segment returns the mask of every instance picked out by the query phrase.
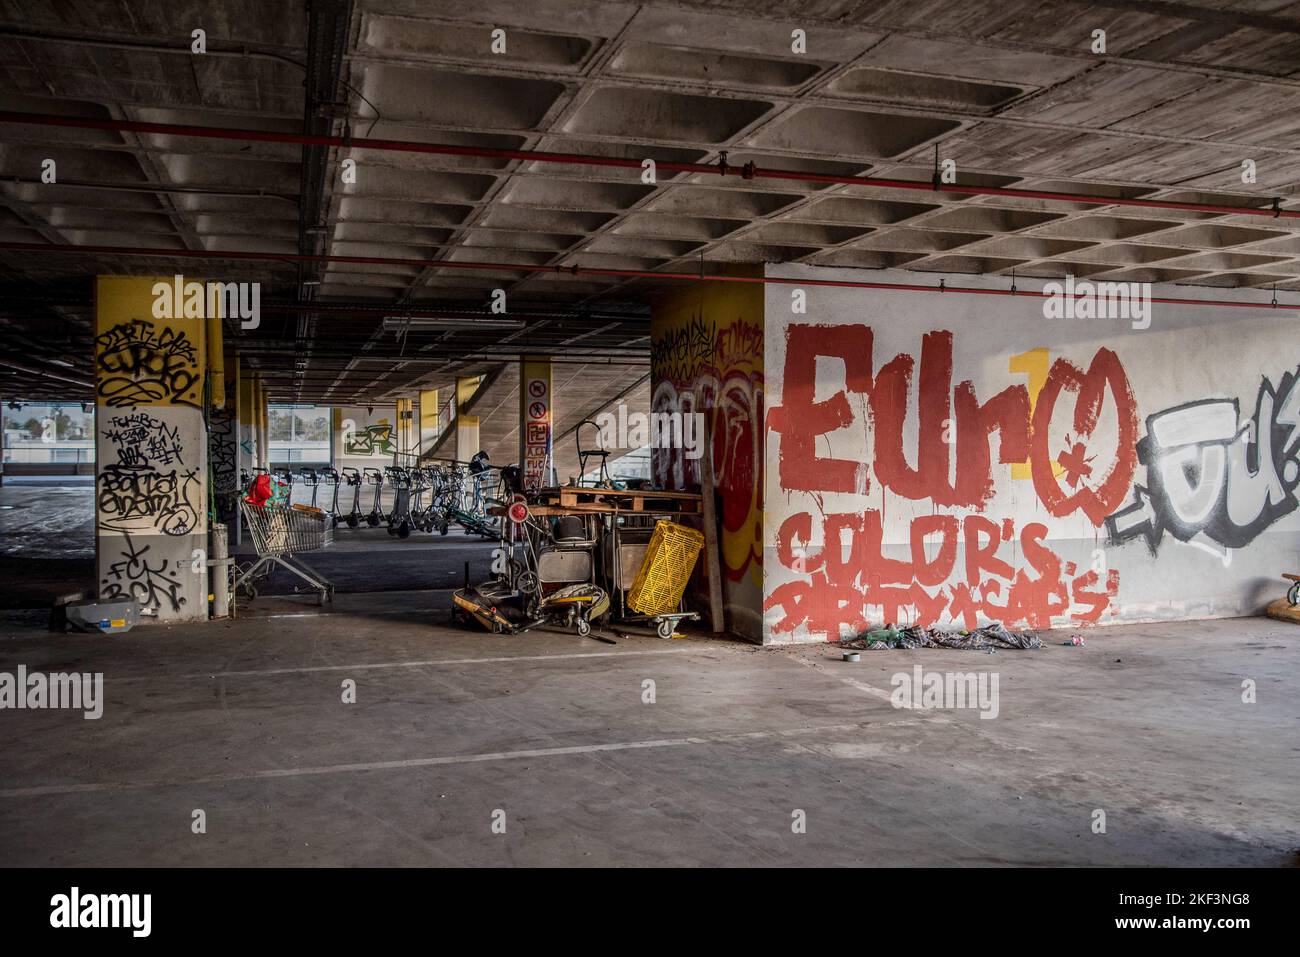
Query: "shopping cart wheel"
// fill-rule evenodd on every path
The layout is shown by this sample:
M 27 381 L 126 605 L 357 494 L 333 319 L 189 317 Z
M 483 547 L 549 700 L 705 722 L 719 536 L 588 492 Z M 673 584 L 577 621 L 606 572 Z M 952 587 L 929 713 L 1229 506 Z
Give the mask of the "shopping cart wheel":
M 444 523 L 438 527 L 440 535 L 445 536 L 448 534 L 449 528 L 448 524 Z
M 583 618 L 578 618 L 576 621 L 576 627 L 577 635 L 581 637 L 587 637 L 591 631 L 591 626 L 590 622 Z
M 674 622 L 670 619 L 666 619 L 658 622 L 656 630 L 659 638 L 671 638 L 674 632 Z
M 374 513 L 368 515 L 366 519 L 370 527 L 377 527 L 380 523 L 380 517 Z
M 258 592 L 257 587 L 250 583 L 246 583 L 241 587 L 245 595 L 250 601 L 256 599 Z
M 401 539 L 407 539 L 411 532 L 410 526 L 407 522 L 403 522 L 396 528 L 396 535 Z
M 346 520 L 346 522 L 349 528 L 356 529 L 359 525 L 359 519 L 354 515 L 349 515 Z

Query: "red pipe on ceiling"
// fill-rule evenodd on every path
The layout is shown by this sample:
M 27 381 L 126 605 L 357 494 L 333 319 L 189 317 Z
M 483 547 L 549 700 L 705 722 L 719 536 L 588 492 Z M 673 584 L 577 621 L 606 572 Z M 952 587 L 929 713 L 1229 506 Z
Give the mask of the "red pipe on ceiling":
M 468 271 L 516 272 L 573 276 L 593 276 L 701 282 L 725 282 L 867 289 L 893 291 L 1047 298 L 1049 294 L 1040 291 L 986 288 L 948 285 L 943 281 L 938 285 L 764 276 L 747 276 L 568 266 L 552 266 L 486 262 L 430 260 L 410 258 L 296 254 L 226 250 L 182 250 L 142 247 L 123 247 L 83 244 L 49 244 L 2 241 L 0 249 L 44 253 L 86 253 L 152 257 L 239 260 L 397 265 Z M 1152 297 L 1151 302 L 1180 305 L 1259 309 L 1300 308 L 1300 304 L 1164 297 Z
M 0 122 L 258 142 L 268 142 L 483 158 L 492 158 L 560 164 L 642 169 L 642 159 L 482 147 L 460 146 L 360 137 L 346 137 L 245 129 L 64 116 L 15 111 L 0 111 Z M 1300 210 L 1283 210 L 1274 199 L 1274 205 L 1265 208 L 1177 202 L 1169 200 L 1152 200 L 1001 187 L 975 187 L 929 181 L 842 176 L 783 169 L 762 169 L 753 164 L 737 165 L 664 162 L 656 162 L 656 169 L 676 173 L 733 175 L 745 179 L 766 179 L 848 185 L 907 190 L 1008 197 L 1107 206 L 1121 206 L 1295 219 L 1300 219 Z

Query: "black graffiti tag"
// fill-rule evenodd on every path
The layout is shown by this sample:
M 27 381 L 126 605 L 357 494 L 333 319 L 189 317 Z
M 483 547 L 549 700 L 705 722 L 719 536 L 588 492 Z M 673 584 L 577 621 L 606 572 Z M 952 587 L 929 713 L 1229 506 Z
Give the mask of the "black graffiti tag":
M 102 600 L 136 600 L 144 607 L 162 608 L 165 600 L 172 611 L 179 611 L 186 600 L 181 594 L 181 586 L 174 569 L 169 569 L 169 563 L 164 559 L 151 560 L 147 557 L 152 546 L 137 547 L 128 534 L 120 559 L 111 565 L 107 573 L 101 580 L 100 596 Z
M 200 484 L 196 469 L 186 469 L 178 429 L 146 413 L 138 412 L 109 418 L 102 435 L 115 447 L 117 462 L 103 464 L 97 478 L 97 504 L 99 525 L 102 529 L 116 531 L 138 530 L 144 525 L 164 534 L 175 536 L 187 534 L 198 526 Z
M 1143 536 L 1152 555 L 1157 553 L 1165 531 L 1180 541 L 1206 540 L 1222 548 L 1244 548 L 1277 521 L 1300 507 L 1296 493 L 1300 478 L 1300 369 L 1283 374 L 1276 388 L 1268 378 L 1262 379 L 1251 418 L 1242 423 L 1236 399 L 1205 399 L 1183 404 L 1147 417 L 1147 434 L 1137 445 L 1139 461 L 1146 469 L 1146 483 L 1133 486 L 1133 502 L 1106 519 L 1110 542 L 1115 545 Z
M 718 336 L 716 325 L 704 321 L 696 314 L 682 328 L 670 330 L 651 343 L 651 363 L 657 377 L 677 381 L 688 381 L 699 366 L 709 364 L 713 358 Z
M 98 372 L 97 394 L 111 407 L 118 408 L 152 404 L 165 404 L 198 407 L 200 379 L 196 348 L 185 333 L 140 318 L 117 325 L 96 337 L 96 360 Z

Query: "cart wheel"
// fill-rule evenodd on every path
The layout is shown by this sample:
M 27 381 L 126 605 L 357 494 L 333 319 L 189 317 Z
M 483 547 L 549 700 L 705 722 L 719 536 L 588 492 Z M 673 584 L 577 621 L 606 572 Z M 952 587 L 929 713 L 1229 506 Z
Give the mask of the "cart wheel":
M 659 637 L 666 639 L 671 638 L 674 632 L 674 622 L 671 620 L 661 620 L 657 625 L 656 631 Z
M 401 539 L 406 539 L 410 536 L 411 528 L 408 522 L 403 521 L 397 528 L 396 531 L 397 536 Z
M 377 527 L 380 523 L 380 517 L 376 514 L 372 513 L 367 516 L 367 521 L 370 527 Z
M 242 587 L 247 597 L 250 601 L 256 599 L 258 592 L 257 588 L 249 582 Z
M 355 515 L 349 515 L 346 520 L 348 527 L 355 530 L 359 525 L 359 518 Z
M 529 571 L 524 571 L 519 574 L 516 580 L 516 588 L 525 595 L 532 595 L 536 593 L 538 586 L 538 579 L 536 573 Z
M 591 625 L 589 621 L 581 617 L 576 620 L 576 627 L 577 635 L 581 637 L 587 637 L 591 631 Z
M 1287 601 L 1293 606 L 1300 604 L 1300 581 L 1292 584 L 1287 593 Z
M 447 524 L 443 524 L 439 526 L 439 531 L 440 535 L 445 536 L 448 534 L 449 528 Z

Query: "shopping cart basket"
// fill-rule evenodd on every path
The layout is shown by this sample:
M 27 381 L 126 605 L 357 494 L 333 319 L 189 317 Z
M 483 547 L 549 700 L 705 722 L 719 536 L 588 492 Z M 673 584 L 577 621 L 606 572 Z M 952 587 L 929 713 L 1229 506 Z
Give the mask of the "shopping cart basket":
M 261 506 L 241 499 L 241 507 L 246 526 L 250 532 L 258 560 L 240 571 L 235 582 L 235 589 L 251 599 L 258 595 L 257 582 L 266 578 L 278 564 L 304 581 L 317 595 L 319 605 L 332 598 L 335 587 L 295 556 L 300 553 L 322 549 L 332 543 L 334 531 L 328 513 L 311 507 L 268 502 Z

